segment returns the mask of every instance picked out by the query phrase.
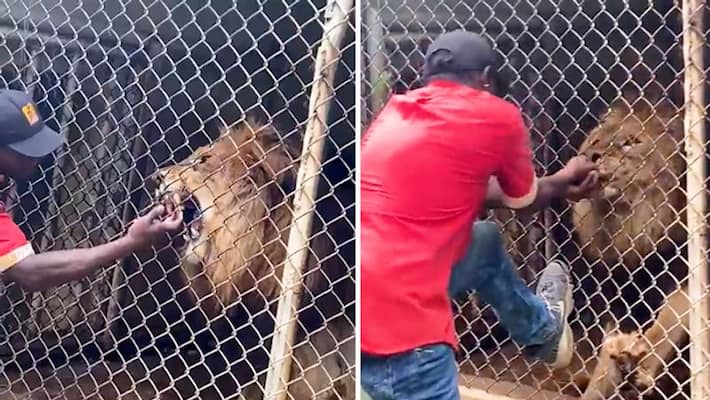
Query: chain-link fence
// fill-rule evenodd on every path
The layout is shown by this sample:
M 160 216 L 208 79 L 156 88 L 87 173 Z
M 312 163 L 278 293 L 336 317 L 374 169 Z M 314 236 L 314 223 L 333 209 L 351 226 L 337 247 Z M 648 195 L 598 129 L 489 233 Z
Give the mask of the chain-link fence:
M 671 1 L 562 1 L 372 0 L 362 3 L 363 60 L 361 105 L 364 128 L 391 94 L 418 87 L 425 48 L 440 32 L 461 29 L 482 33 L 493 41 L 501 60 L 493 89 L 520 106 L 529 123 L 539 175 L 556 172 L 575 154 L 583 153 L 599 164 L 603 191 L 594 198 L 576 203 L 560 202 L 545 212 L 527 217 L 500 210 L 488 215 L 498 221 L 523 278 L 533 287 L 546 261 L 561 257 L 573 266 L 575 308 L 571 317 L 577 353 L 570 368 L 554 371 L 523 356 L 487 306 L 477 307 L 474 292 L 469 303 L 455 305 L 457 327 L 463 348 L 459 361 L 463 385 L 517 398 L 558 398 L 583 396 L 588 399 L 622 398 L 689 398 L 691 359 L 696 383 L 702 383 L 704 359 L 688 355 L 688 329 L 695 323 L 695 333 L 704 330 L 709 312 L 699 300 L 707 293 L 707 269 L 694 273 L 694 297 L 689 302 L 686 290 L 689 266 L 707 265 L 706 215 L 695 215 L 693 227 L 685 214 L 705 210 L 704 167 L 706 143 L 695 140 L 692 158 L 685 135 L 704 127 L 702 83 L 685 82 L 683 10 L 702 16 L 705 10 Z M 684 93 L 694 92 L 696 118 L 688 116 Z M 703 59 L 705 31 L 700 33 L 700 47 L 685 43 Z M 695 187 L 689 191 L 691 165 L 695 172 Z M 707 398 L 707 394 L 695 389 L 692 399 Z M 699 334 L 692 342 L 703 348 Z M 693 30 L 704 26 L 695 21 Z
M 183 209 L 184 233 L 172 241 L 108 266 L 89 278 L 40 293 L 26 293 L 8 281 L 0 301 L 2 375 L 0 397 L 43 399 L 184 399 L 261 398 L 266 378 L 284 267 L 292 249 L 307 253 L 298 308 L 288 387 L 290 399 L 354 399 L 355 360 L 354 325 L 354 214 L 355 188 L 354 16 L 350 14 L 342 43 L 330 43 L 338 55 L 324 66 L 315 63 L 326 23 L 339 3 L 322 0 L 252 2 L 172 0 L 162 1 L 24 0 L 0 2 L 0 87 L 30 91 L 48 125 L 66 137 L 69 144 L 44 163 L 29 182 L 18 182 L 13 215 L 38 252 L 102 244 L 121 235 L 130 221 L 158 202 Z M 334 79 L 319 83 L 330 96 L 308 106 L 314 80 L 327 75 L 320 68 L 337 67 Z M 316 181 L 315 206 L 299 211 L 293 196 Z M 313 212 L 307 231 L 293 232 L 293 214 Z M 315 161 L 302 159 L 304 153 L 316 159 L 315 175 L 299 175 L 299 166 Z M 325 127 L 304 140 L 303 134 L 314 120 Z M 307 237 L 297 249 L 292 243 L 294 235 Z M 330 107 L 326 119 L 318 109 L 325 104 Z M 308 152 L 322 146 L 322 155 Z

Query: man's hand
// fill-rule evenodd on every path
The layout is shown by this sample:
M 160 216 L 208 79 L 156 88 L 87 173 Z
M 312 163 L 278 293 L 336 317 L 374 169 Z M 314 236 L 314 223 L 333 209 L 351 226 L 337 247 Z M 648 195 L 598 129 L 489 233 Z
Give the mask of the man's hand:
M 598 189 L 599 177 L 597 170 L 598 166 L 584 156 L 579 155 L 570 159 L 563 169 L 556 174 L 564 179 L 568 185 L 565 191 L 565 197 L 570 200 L 575 201 L 588 197 L 596 190 Z
M 166 219 L 166 209 L 162 204 L 155 207 L 146 215 L 135 219 L 129 228 L 126 237 L 130 239 L 133 243 L 137 244 L 142 247 L 151 245 L 167 233 L 176 231 L 182 226 L 182 216 L 180 212 L 175 212 L 168 214 Z
M 566 197 L 567 199 L 575 202 L 585 198 L 591 197 L 593 193 L 597 192 L 600 188 L 599 183 L 599 175 L 597 171 L 591 171 L 587 176 L 581 183 L 569 185 L 566 192 Z
M 182 224 L 182 215 L 178 212 L 166 216 L 165 207 L 161 205 L 154 208 L 146 215 L 135 219 L 123 238 L 95 247 L 78 249 L 54 251 L 32 255 L 21 260 L 5 272 L 5 276 L 16 282 L 26 290 L 31 291 L 43 290 L 64 283 L 82 278 L 99 268 L 110 264 L 121 258 L 126 257 L 138 249 L 153 245 L 162 235 L 180 228 Z
M 556 175 L 562 177 L 571 185 L 579 186 L 586 180 L 587 180 L 590 173 L 597 171 L 597 165 L 581 154 L 570 159 L 568 162 Z

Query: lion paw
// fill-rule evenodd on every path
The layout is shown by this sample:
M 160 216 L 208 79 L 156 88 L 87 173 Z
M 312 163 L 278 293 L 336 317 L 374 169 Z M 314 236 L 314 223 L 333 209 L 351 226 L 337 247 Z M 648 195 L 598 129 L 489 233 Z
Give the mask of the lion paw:
M 618 334 L 607 339 L 606 346 L 610 359 L 613 361 L 626 382 L 625 385 L 629 385 L 639 391 L 643 391 L 653 385 L 653 380 L 641 361 L 646 358 L 650 351 L 650 347 L 645 338 L 640 332 L 626 334 Z

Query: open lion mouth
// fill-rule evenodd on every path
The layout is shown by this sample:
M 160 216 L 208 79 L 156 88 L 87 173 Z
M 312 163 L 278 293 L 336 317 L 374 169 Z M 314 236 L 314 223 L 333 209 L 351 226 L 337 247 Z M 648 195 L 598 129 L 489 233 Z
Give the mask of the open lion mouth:
M 167 192 L 159 196 L 159 200 L 166 208 L 167 212 L 182 211 L 182 219 L 186 229 L 183 235 L 183 239 L 187 241 L 196 241 L 200 236 L 202 228 L 202 214 L 200 205 L 197 199 L 193 196 L 189 194 L 183 194 L 175 192 Z

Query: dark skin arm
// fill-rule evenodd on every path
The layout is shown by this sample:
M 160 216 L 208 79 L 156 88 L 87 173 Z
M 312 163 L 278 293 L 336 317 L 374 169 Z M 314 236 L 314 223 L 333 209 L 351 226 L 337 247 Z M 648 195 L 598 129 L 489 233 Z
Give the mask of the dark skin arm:
M 164 220 L 161 219 L 165 211 L 164 206 L 158 206 L 148 214 L 135 220 L 124 237 L 103 245 L 90 248 L 55 251 L 32 255 L 22 260 L 5 272 L 5 276 L 19 285 L 27 291 L 41 291 L 68 282 L 80 279 L 99 269 L 131 254 L 137 250 L 147 247 L 167 233 L 178 229 L 182 223 L 182 218 L 178 213 Z
M 563 169 L 552 175 L 539 178 L 536 198 L 531 205 L 516 211 L 524 213 L 532 213 L 548 207 L 554 200 L 564 198 L 575 201 L 588 197 L 591 193 L 597 189 L 598 181 L 597 166 L 582 155 L 571 158 Z M 503 193 L 496 179 L 491 179 L 488 185 L 484 207 L 488 209 L 508 208 L 503 201 Z M 474 72 L 471 77 L 473 87 L 491 92 L 492 80 L 488 74 L 493 70 L 489 70 L 485 73 Z
M 562 198 L 577 200 L 586 197 L 597 188 L 598 180 L 598 175 L 595 164 L 582 157 L 575 157 L 561 170 L 552 175 L 539 178 L 538 182 L 537 195 L 533 203 L 526 207 L 516 211 L 524 213 L 532 213 L 548 207 L 552 201 Z M 488 185 L 488 189 L 486 194 L 485 207 L 489 209 L 506 208 L 503 202 L 503 193 L 496 179 L 491 179 Z

